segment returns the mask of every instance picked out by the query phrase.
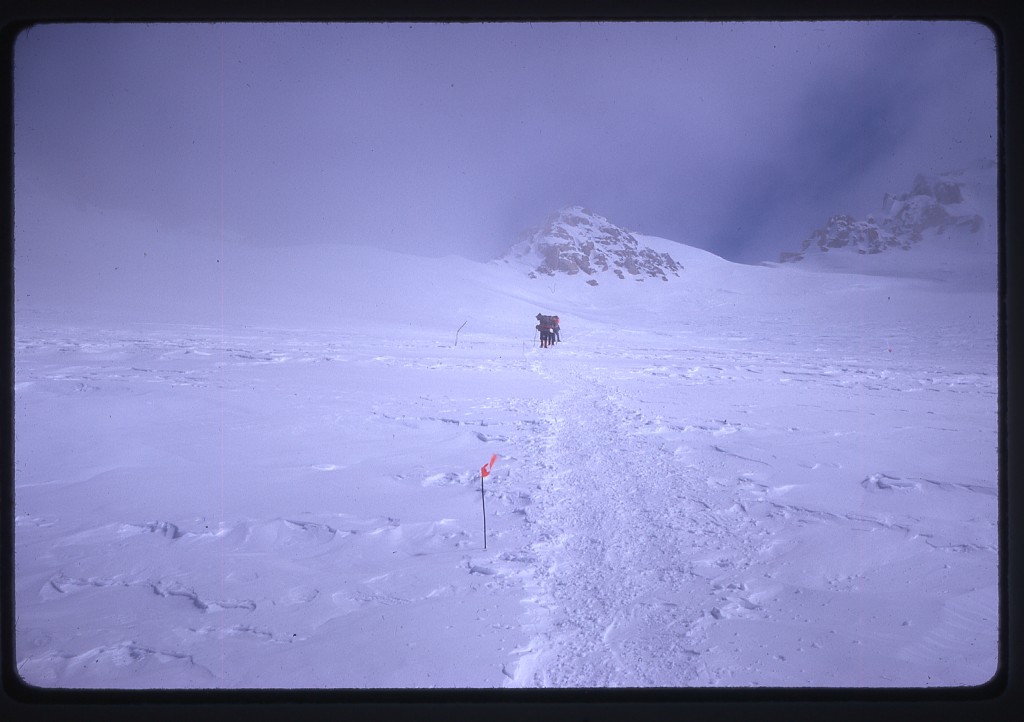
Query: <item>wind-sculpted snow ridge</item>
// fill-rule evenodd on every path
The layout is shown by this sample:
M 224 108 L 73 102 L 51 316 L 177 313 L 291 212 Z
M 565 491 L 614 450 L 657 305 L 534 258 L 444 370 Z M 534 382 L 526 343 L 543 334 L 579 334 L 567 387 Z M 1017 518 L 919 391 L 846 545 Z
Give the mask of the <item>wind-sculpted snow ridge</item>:
M 849 214 L 833 215 L 824 227 L 815 230 L 805 239 L 799 252 L 785 252 L 780 255 L 780 262 L 798 262 L 812 255 L 839 251 L 862 255 L 872 255 L 894 250 L 901 251 L 912 249 L 928 237 L 979 234 L 985 230 L 986 217 L 995 210 L 990 201 L 995 195 L 995 164 L 980 163 L 972 169 L 945 173 L 934 176 L 917 175 L 909 192 L 897 195 L 884 194 L 880 218 L 870 217 L 866 220 L 857 220 Z
M 579 206 L 573 206 L 562 209 L 551 216 L 543 227 L 525 232 L 524 237 L 509 253 L 509 258 L 526 260 L 530 265 L 529 277 L 535 278 L 539 275 L 553 276 L 557 274 L 577 275 L 581 273 L 593 277 L 587 282 L 591 285 L 597 285 L 597 277 L 609 274 L 621 280 L 631 277 L 638 281 L 654 277 L 668 282 L 670 276 L 677 277 L 684 268 L 666 252 L 659 252 L 641 243 L 635 235 L 614 225 L 605 218 Z

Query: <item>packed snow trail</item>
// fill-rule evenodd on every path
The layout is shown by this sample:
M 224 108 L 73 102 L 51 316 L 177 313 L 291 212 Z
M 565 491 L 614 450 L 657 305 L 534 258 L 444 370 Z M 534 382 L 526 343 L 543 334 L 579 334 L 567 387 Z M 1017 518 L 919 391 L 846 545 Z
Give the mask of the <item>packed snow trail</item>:
M 659 440 L 659 425 L 633 409 L 622 392 L 597 379 L 583 364 L 560 360 L 543 364 L 554 372 L 563 390 L 557 397 L 540 403 L 540 415 L 551 420 L 546 434 L 532 441 L 530 452 L 538 476 L 529 518 L 538 524 L 540 541 L 532 546 L 538 557 L 534 619 L 540 632 L 523 656 L 512 683 L 517 685 L 571 687 L 660 686 L 700 686 L 711 681 L 701 658 L 707 621 L 703 602 L 722 588 L 712 578 L 756 555 L 761 534 L 752 526 L 742 534 L 735 518 L 729 527 L 724 518 L 731 515 L 709 499 L 711 492 L 694 466 L 680 467 L 680 459 Z M 731 590 L 739 606 L 750 605 L 738 584 Z

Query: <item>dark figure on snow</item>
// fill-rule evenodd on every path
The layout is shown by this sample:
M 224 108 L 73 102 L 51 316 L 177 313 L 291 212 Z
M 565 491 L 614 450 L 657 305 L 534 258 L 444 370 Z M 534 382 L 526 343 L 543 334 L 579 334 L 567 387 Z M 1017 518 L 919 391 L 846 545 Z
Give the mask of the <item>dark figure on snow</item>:
M 541 348 L 546 348 L 554 343 L 554 317 L 537 314 L 536 318 L 539 322 L 536 327 L 540 334 L 540 342 Z

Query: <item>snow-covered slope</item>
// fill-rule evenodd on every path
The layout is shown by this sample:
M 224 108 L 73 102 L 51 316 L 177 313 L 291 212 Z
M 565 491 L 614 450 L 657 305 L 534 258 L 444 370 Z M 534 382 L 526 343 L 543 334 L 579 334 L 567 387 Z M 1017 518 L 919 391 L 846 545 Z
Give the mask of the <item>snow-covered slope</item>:
M 172 243 L 146 243 L 144 253 L 78 259 L 90 283 L 54 286 L 31 252 L 16 259 L 15 352 L 15 654 L 21 678 L 40 687 L 218 687 L 962 686 L 984 683 L 997 668 L 997 302 L 993 286 L 968 289 L 927 279 L 810 272 L 797 265 L 743 266 L 665 239 L 632 236 L 639 247 L 672 257 L 680 277 L 639 284 L 607 253 L 609 271 L 533 274 L 513 257 L 485 264 L 325 246 L 254 252 L 222 243 L 185 258 Z M 563 344 L 537 349 L 533 336 L 536 312 L 560 315 Z M 487 538 L 483 536 L 480 468 L 494 453 L 499 457 L 485 489 Z
M 962 286 L 994 287 L 996 282 L 998 228 L 997 223 L 996 167 L 993 162 L 980 162 L 969 168 L 931 176 L 917 175 L 910 191 L 896 195 L 884 195 L 879 215 L 860 221 L 847 214 L 832 215 L 824 227 L 815 230 L 804 241 L 800 251 L 782 253 L 779 261 L 817 270 L 836 270 L 859 273 L 912 276 L 953 281 Z

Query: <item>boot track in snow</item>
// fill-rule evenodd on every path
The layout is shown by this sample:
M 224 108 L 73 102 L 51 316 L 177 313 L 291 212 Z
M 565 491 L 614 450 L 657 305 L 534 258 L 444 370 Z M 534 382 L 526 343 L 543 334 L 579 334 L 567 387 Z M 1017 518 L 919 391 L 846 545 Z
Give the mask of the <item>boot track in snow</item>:
M 526 518 L 540 530 L 531 548 L 538 561 L 528 603 L 536 635 L 522 655 L 510 686 L 603 687 L 630 686 L 700 686 L 711 681 L 701 659 L 709 611 L 698 604 L 715 593 L 713 578 L 752 556 L 758 533 L 735 534 L 709 500 L 709 491 L 697 466 L 685 464 L 659 440 L 657 422 L 632 409 L 622 393 L 587 376 L 584 364 L 568 364 L 556 372 L 563 391 L 557 397 L 539 404 L 538 415 L 548 420 L 543 433 L 525 441 L 534 462 L 530 469 L 532 505 Z

